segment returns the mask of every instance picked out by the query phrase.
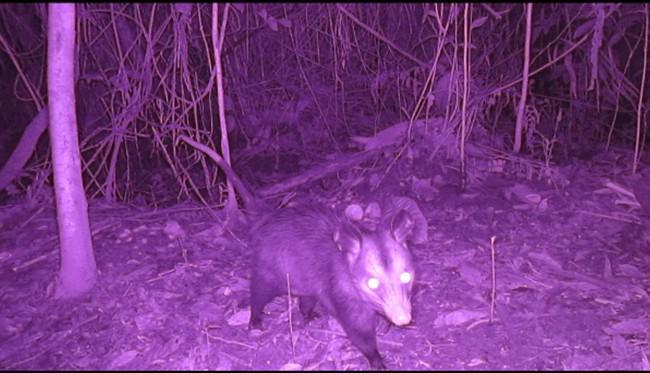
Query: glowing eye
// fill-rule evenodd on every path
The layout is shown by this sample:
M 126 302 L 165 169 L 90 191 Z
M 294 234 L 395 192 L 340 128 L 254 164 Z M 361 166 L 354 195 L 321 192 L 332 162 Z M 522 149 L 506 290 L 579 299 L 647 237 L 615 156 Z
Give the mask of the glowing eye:
M 412 278 L 411 274 L 408 272 L 403 272 L 400 276 L 400 281 L 405 284 L 411 282 Z
M 370 278 L 367 283 L 369 288 L 372 289 L 377 289 L 379 285 L 379 281 L 378 279 L 373 277 L 374 278 Z

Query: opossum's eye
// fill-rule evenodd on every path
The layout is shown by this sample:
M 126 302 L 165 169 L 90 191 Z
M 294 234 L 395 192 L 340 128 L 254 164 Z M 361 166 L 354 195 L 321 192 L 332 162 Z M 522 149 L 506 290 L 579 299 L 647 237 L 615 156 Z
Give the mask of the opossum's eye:
M 400 276 L 400 280 L 403 284 L 407 284 L 407 283 L 411 282 L 412 278 L 412 277 L 411 273 L 407 272 L 403 272 Z
M 370 289 L 377 289 L 379 286 L 380 281 L 376 278 L 372 277 L 368 280 L 367 284 Z

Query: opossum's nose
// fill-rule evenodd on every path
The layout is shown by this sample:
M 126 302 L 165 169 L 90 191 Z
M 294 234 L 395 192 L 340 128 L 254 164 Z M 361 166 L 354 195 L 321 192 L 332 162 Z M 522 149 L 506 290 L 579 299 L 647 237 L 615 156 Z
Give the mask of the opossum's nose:
M 392 323 L 398 326 L 404 326 L 408 324 L 412 321 L 411 310 L 412 309 L 410 301 L 404 296 L 404 297 L 390 299 L 394 301 L 391 302 L 389 301 L 384 309 L 386 316 L 390 319 Z
M 411 317 L 410 313 L 401 313 L 397 315 L 396 315 L 394 319 L 391 321 L 393 321 L 395 325 L 400 326 L 408 325 L 411 321 Z

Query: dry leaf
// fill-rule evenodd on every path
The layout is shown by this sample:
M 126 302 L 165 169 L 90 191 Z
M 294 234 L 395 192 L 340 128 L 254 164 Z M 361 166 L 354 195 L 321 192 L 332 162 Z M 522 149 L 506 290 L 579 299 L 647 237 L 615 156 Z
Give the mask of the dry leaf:
M 481 318 L 486 316 L 485 312 L 466 310 L 458 310 L 445 314 L 439 315 L 434 322 L 434 327 L 449 326 L 457 326 L 472 320 Z
M 611 279 L 613 276 L 612 266 L 611 261 L 610 261 L 608 256 L 606 254 L 605 256 L 604 271 L 604 275 L 603 275 L 605 279 Z
M 282 371 L 294 371 L 303 370 L 303 366 L 301 364 L 295 363 L 291 363 L 291 362 L 283 365 L 280 369 Z
M 545 250 L 541 253 L 531 252 L 528 254 L 531 258 L 539 260 L 548 265 L 554 269 L 558 270 L 562 270 L 562 265 L 550 256 L 548 254 Z
M 640 319 L 632 319 L 626 320 L 613 324 L 610 328 L 604 328 L 604 331 L 608 334 L 612 335 L 623 334 L 645 334 L 650 327 L 650 323 L 648 320 Z
M 612 339 L 610 347 L 611 347 L 613 354 L 617 356 L 622 358 L 627 356 L 628 354 L 628 346 L 627 342 L 623 337 L 619 335 L 615 335 Z
M 635 266 L 630 264 L 622 264 L 618 266 L 619 273 L 624 275 L 630 277 L 642 278 L 646 276 Z
M 123 366 L 127 364 L 133 360 L 138 354 L 138 352 L 134 350 L 130 350 L 128 351 L 124 351 L 112 361 L 109 365 L 109 369 L 115 369 Z
M 246 308 L 235 313 L 227 320 L 227 324 L 230 326 L 238 326 L 245 325 L 249 322 L 250 316 L 250 309 Z
M 163 230 L 167 236 L 171 239 L 180 238 L 184 238 L 186 235 L 185 231 L 181 228 L 180 224 L 174 220 L 170 220 L 168 221 L 167 221 L 165 226 Z

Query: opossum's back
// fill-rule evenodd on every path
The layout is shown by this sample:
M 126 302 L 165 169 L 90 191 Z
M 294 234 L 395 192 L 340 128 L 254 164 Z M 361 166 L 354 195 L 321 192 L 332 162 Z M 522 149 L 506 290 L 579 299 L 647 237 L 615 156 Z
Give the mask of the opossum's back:
M 289 274 L 292 290 L 298 295 L 315 295 L 321 293 L 327 282 L 325 279 L 331 276 L 333 266 L 341 266 L 345 264 L 341 255 L 337 250 L 333 237 L 338 221 L 334 215 L 327 208 L 319 209 L 312 207 L 295 207 L 276 211 L 267 216 L 252 228 L 251 232 L 250 247 L 254 254 L 253 269 L 262 280 L 268 283 L 286 287 L 286 275 Z

